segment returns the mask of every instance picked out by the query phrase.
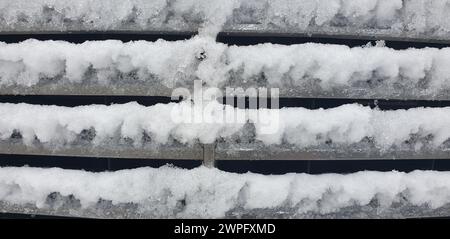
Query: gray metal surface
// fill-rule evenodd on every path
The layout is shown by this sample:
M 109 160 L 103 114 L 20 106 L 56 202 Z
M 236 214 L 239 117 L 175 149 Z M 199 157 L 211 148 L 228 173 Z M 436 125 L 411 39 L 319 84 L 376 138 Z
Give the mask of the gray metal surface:
M 139 147 L 116 145 L 103 146 L 81 145 L 76 145 L 60 147 L 52 147 L 39 145 L 29 146 L 19 143 L 12 143 L 5 141 L 0 141 L 0 154 L 40 155 L 82 157 L 128 158 L 153 159 L 192 160 L 203 160 L 204 165 L 210 167 L 214 167 L 215 161 L 220 160 L 394 160 L 417 159 L 450 159 L 450 148 L 428 149 L 419 150 L 400 148 L 395 148 L 385 151 L 370 146 L 352 145 L 337 147 L 333 147 L 321 146 L 313 148 L 301 149 L 284 145 L 272 146 L 265 146 L 260 144 L 248 145 L 209 144 L 203 145 L 170 145 Z
M 285 84 L 280 86 L 276 85 L 264 87 L 273 87 L 279 88 L 279 97 L 290 98 L 329 98 L 352 99 L 381 99 L 404 100 L 450 100 L 450 90 L 446 89 L 442 89 L 437 91 L 430 91 L 417 89 L 411 89 L 407 87 L 395 89 L 383 87 L 355 86 L 342 87 L 326 90 L 316 87 L 307 89 L 303 86 L 298 86 Z M 161 96 L 170 97 L 175 87 L 171 88 L 154 82 L 138 82 L 119 85 L 112 84 L 108 85 L 96 84 L 92 83 L 88 84 L 74 84 L 70 83 L 50 84 L 40 84 L 29 87 L 21 86 L 0 86 L 0 95 L 56 95 L 117 96 Z M 237 82 L 227 85 L 226 87 L 235 88 L 241 87 L 245 89 L 252 87 L 263 87 L 256 84 L 243 84 Z M 193 85 L 183 85 L 193 93 Z M 221 88 L 225 95 L 225 86 Z
M 111 85 L 89 84 L 40 84 L 29 87 L 21 86 L 0 86 L 0 95 L 84 95 L 89 96 L 93 95 L 128 96 L 171 96 L 172 89 L 166 87 L 161 85 L 140 82 L 140 83 L 121 85 Z
M 215 167 L 215 144 L 203 144 L 203 165 L 207 167 L 211 168 Z
M 450 159 L 450 149 L 417 151 L 413 150 L 392 150 L 385 152 L 374 149 L 358 149 L 351 146 L 344 148 L 335 149 L 331 148 L 299 149 L 291 149 L 284 147 L 270 146 L 272 147 L 260 148 L 253 148 L 249 147 L 237 148 L 220 148 L 216 149 L 216 160 L 396 160 L 419 159 Z
M 313 218 L 328 219 L 351 219 L 357 218 L 366 219 L 370 218 L 375 219 L 391 219 L 414 218 L 441 217 L 450 217 L 450 204 L 434 209 L 426 205 L 418 206 L 412 205 L 408 202 L 399 202 L 388 207 L 384 207 L 374 204 L 348 206 L 331 213 L 323 213 L 311 212 L 303 213 L 299 212 L 296 206 L 287 206 L 271 208 L 246 209 L 242 207 L 236 207 L 227 212 L 223 218 L 235 219 L 244 218 L 254 219 L 263 218 L 281 218 L 290 219 L 301 218 L 309 219 Z M 179 208 L 174 208 L 165 212 L 165 215 L 157 211 L 146 210 L 146 207 L 133 203 L 128 203 L 114 204 L 110 201 L 100 200 L 98 203 L 85 208 L 82 208 L 77 199 L 59 195 L 55 199 L 47 200 L 44 207 L 39 208 L 32 204 L 21 205 L 0 201 L 0 213 L 14 213 L 53 216 L 113 219 L 168 218 L 180 218 L 177 214 L 180 210 Z M 193 215 L 188 218 L 195 218 L 199 215 Z M 158 205 L 163 208 L 167 205 Z
M 83 157 L 95 157 L 118 158 L 132 158 L 155 159 L 167 159 L 190 160 L 203 160 L 203 151 L 202 147 L 198 145 L 190 146 L 177 146 L 173 145 L 169 146 L 160 146 L 136 147 L 119 145 L 113 146 L 99 146 L 95 147 L 91 145 L 74 145 L 63 147 L 50 147 L 41 145 L 27 146 L 23 144 L 0 141 L 0 154 L 39 155 L 60 156 Z
M 450 34 L 417 33 L 412 31 L 401 32 L 384 29 L 357 28 L 347 27 L 309 27 L 305 29 L 301 29 L 293 27 L 279 26 L 268 26 L 261 24 L 245 24 L 235 23 L 224 26 L 220 34 L 224 36 L 244 36 L 253 37 L 257 36 L 266 37 L 295 37 L 348 39 L 371 40 L 402 41 L 450 44 Z M 198 25 L 193 25 L 174 28 L 170 26 L 152 27 L 150 26 L 144 29 L 142 27 L 130 25 L 117 27 L 113 29 L 90 29 L 79 25 L 73 26 L 65 26 L 62 28 L 57 25 L 53 25 L 32 30 L 27 27 L 19 26 L 14 29 L 2 29 L 0 25 L 0 36 L 11 35 L 17 35 L 58 34 L 127 34 L 150 35 L 176 35 L 183 36 L 196 34 L 200 26 Z

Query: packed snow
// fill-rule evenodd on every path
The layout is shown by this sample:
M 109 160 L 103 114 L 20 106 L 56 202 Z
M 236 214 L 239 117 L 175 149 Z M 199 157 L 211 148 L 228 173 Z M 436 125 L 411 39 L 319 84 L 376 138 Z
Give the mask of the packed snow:
M 110 105 L 96 105 L 72 107 L 47 106 L 4 103 L 0 104 L 0 140 L 21 139 L 25 144 L 30 146 L 36 143 L 52 146 L 75 144 L 82 134 L 91 131 L 90 143 L 97 145 L 105 145 L 112 142 L 116 144 L 122 140 L 133 143 L 137 147 L 148 141 L 156 145 L 178 143 L 186 144 L 203 143 L 210 143 L 220 140 L 235 140 L 241 137 L 251 137 L 251 141 L 271 145 L 287 144 L 301 148 L 330 144 L 340 146 L 361 142 L 371 142 L 380 149 L 387 150 L 394 146 L 402 147 L 408 145 L 419 151 L 423 147 L 437 148 L 447 146 L 450 133 L 448 125 L 450 121 L 450 107 L 438 108 L 415 108 L 407 110 L 383 111 L 355 104 L 344 105 L 336 108 L 311 110 L 302 108 L 262 109 L 238 109 L 215 102 L 209 102 L 201 107 L 188 101 L 178 103 L 160 104 L 147 107 L 134 103 Z M 248 127 L 249 123 L 255 127 Z
M 171 1 L 163 0 L 146 1 L 142 0 L 109 0 L 105 1 L 85 0 L 72 1 L 62 0 L 17 0 L 13 1 L 4 0 L 0 2 L 0 27 L 1 31 L 34 30 L 39 29 L 43 31 L 88 30 L 169 30 L 178 31 L 197 30 L 214 36 L 222 27 L 234 30 L 251 30 L 255 28 L 276 31 L 282 31 L 307 32 L 319 29 L 323 32 L 337 32 L 344 30 L 353 29 L 355 34 L 367 31 L 377 31 L 398 35 L 447 37 L 450 28 L 449 17 L 450 5 L 448 0 L 285 0 L 175 0 Z
M 203 167 L 187 170 L 165 166 L 160 168 L 142 168 L 112 172 L 95 173 L 76 170 L 33 168 L 23 167 L 19 168 L 9 167 L 0 168 L 0 210 L 9 209 L 10 205 L 33 207 L 42 210 L 65 210 L 68 215 L 96 216 L 94 208 L 100 209 L 102 203 L 107 203 L 109 210 L 103 217 L 173 217 L 182 218 L 187 217 L 214 218 L 247 216 L 260 217 L 356 217 L 364 215 L 366 217 L 400 217 L 409 215 L 420 216 L 424 211 L 441 209 L 450 203 L 450 172 L 416 171 L 410 173 L 396 172 L 361 172 L 344 175 L 336 174 L 310 175 L 306 174 L 264 175 L 250 173 L 236 174 Z M 115 207 L 127 208 L 129 210 L 115 211 Z M 351 210 L 361 207 L 365 210 Z
M 233 87 L 245 85 L 253 86 L 276 87 L 283 89 L 331 91 L 338 89 L 378 89 L 382 92 L 411 92 L 418 95 L 425 94 L 430 97 L 450 91 L 450 75 L 449 71 L 450 57 L 450 48 L 438 49 L 434 48 L 395 50 L 380 46 L 351 48 L 339 45 L 313 44 L 284 45 L 262 44 L 251 46 L 228 46 L 205 37 L 195 37 L 188 40 L 172 42 L 161 40 L 155 42 L 139 41 L 124 43 L 116 40 L 94 41 L 77 44 L 60 41 L 44 41 L 30 40 L 12 44 L 0 43 L 0 86 L 19 86 L 28 87 L 37 85 L 80 84 L 98 84 L 112 87 L 123 82 L 157 82 L 168 87 L 190 85 L 196 79 L 202 80 L 207 86 Z

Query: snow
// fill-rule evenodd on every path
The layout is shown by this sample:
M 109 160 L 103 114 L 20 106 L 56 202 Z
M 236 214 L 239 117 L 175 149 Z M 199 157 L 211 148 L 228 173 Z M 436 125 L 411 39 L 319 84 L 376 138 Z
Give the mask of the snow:
M 136 148 L 143 144 L 143 134 L 149 135 L 151 143 L 156 145 L 178 143 L 186 144 L 203 143 L 211 143 L 218 140 L 232 141 L 240 138 L 251 137 L 251 141 L 255 140 L 266 145 L 289 145 L 301 148 L 305 148 L 331 144 L 337 146 L 348 146 L 355 143 L 372 141 L 375 146 L 382 150 L 388 150 L 394 147 L 412 147 L 416 150 L 427 148 L 437 149 L 447 146 L 450 133 L 448 126 L 450 119 L 450 107 L 436 108 L 415 108 L 407 110 L 383 111 L 355 104 L 344 105 L 336 108 L 312 110 L 301 108 L 294 108 L 249 110 L 237 109 L 214 102 L 207 102 L 201 107 L 186 101 L 179 103 L 160 104 L 153 106 L 145 107 L 134 102 L 125 104 L 67 107 L 4 103 L 0 104 L 0 140 L 11 140 L 12 135 L 20 133 L 23 143 L 30 146 L 37 142 L 50 147 L 77 144 L 83 131 L 93 129 L 93 145 L 117 144 L 122 141 L 132 142 Z M 225 120 L 224 116 L 228 117 L 233 114 L 237 116 L 236 120 L 230 121 Z M 254 124 L 254 132 L 248 132 L 247 122 Z
M 367 206 L 375 211 L 365 210 L 369 217 L 385 216 L 392 217 L 392 211 L 399 210 L 397 216 L 407 213 L 407 208 L 420 207 L 435 210 L 443 207 L 450 202 L 450 172 L 416 171 L 410 173 L 396 172 L 380 172 L 364 171 L 345 175 L 337 174 L 312 175 L 291 173 L 283 175 L 261 175 L 252 173 L 238 174 L 202 167 L 188 170 L 165 166 L 160 168 L 142 168 L 112 172 L 95 173 L 76 170 L 67 170 L 56 168 L 5 167 L 0 169 L 0 201 L 25 206 L 30 204 L 42 209 L 50 210 L 65 206 L 63 202 L 53 202 L 47 197 L 57 192 L 61 196 L 53 199 L 64 201 L 71 195 L 73 200 L 79 200 L 79 205 L 67 212 L 73 215 L 83 215 L 83 210 L 94 208 L 102 201 L 110 201 L 112 204 L 109 217 L 120 217 L 125 215 L 114 214 L 114 205 L 134 205 L 135 209 L 129 210 L 137 215 L 127 215 L 134 217 L 186 217 L 217 218 L 259 211 L 259 217 L 263 217 L 264 210 L 288 213 L 285 217 L 325 216 L 332 214 L 336 217 L 342 216 L 353 207 Z M 404 206 L 395 208 L 395 204 Z M 184 199 L 185 205 L 179 204 Z
M 434 48 L 395 50 L 380 45 L 372 47 L 351 47 L 337 45 L 315 44 L 282 45 L 270 44 L 262 44 L 251 46 L 228 46 L 207 37 L 195 37 L 189 40 L 172 42 L 161 40 L 155 42 L 139 41 L 125 43 L 113 40 L 101 41 L 91 41 L 80 44 L 76 44 L 60 41 L 44 41 L 30 40 L 12 44 L 0 43 L 0 86 L 19 86 L 28 87 L 37 85 L 94 84 L 113 86 L 126 82 L 156 82 L 168 87 L 192 84 L 194 79 L 202 80 L 206 85 L 222 87 L 246 84 L 251 86 L 278 87 L 282 89 L 310 89 L 317 88 L 325 92 L 333 92 L 340 89 L 377 89 L 381 92 L 397 91 L 420 95 L 424 94 L 430 97 L 440 94 L 444 95 L 450 90 L 449 77 L 450 48 L 438 49 Z M 204 52 L 206 59 L 199 60 L 198 55 Z
M 174 29 L 185 29 L 193 24 L 200 26 L 204 35 L 216 35 L 235 8 L 239 7 L 241 1 L 233 0 L 222 1 L 218 0 L 179 0 L 175 1 L 159 0 L 148 1 L 144 0 L 111 0 L 103 1 L 89 0 L 67 1 L 55 0 L 13 1 L 1 0 L 0 5 L 0 19 L 2 19 L 1 30 L 33 29 L 56 30 L 106 30 L 110 29 L 117 30 L 126 29 L 130 26 L 137 29 L 143 30 L 154 27 L 160 27 L 167 24 Z
M 398 89 L 416 94 L 437 95 L 450 90 L 450 48 L 393 50 L 382 45 L 354 47 L 321 44 L 230 46 L 215 42 L 215 37 L 221 30 L 239 26 L 244 30 L 252 24 L 261 29 L 299 32 L 348 30 L 357 33 L 372 32 L 413 37 L 450 37 L 450 2 L 446 0 L 261 0 L 180 0 L 168 1 L 122 0 L 96 1 L 92 0 L 66 1 L 57 0 L 13 1 L 0 0 L 0 31 L 31 30 L 54 31 L 77 30 L 144 30 L 161 29 L 178 31 L 198 29 L 199 35 L 188 40 L 171 42 L 162 40 L 154 42 L 88 41 L 81 44 L 74 44 L 62 41 L 38 41 L 33 39 L 13 44 L 0 43 L 0 87 L 11 86 L 29 87 L 42 85 L 93 84 L 112 86 L 122 81 L 157 82 L 168 87 L 191 84 L 194 79 L 202 80 L 208 86 L 224 87 L 232 84 L 287 88 L 307 88 L 313 86 L 329 92 L 345 88 L 378 87 L 387 92 Z M 110 217 L 194 217 L 211 218 L 285 212 L 287 217 L 331 216 L 341 217 L 355 208 L 366 207 L 368 217 L 406 215 L 409 209 L 443 210 L 450 205 L 450 173 L 429 171 L 399 172 L 360 172 L 346 175 L 330 174 L 319 175 L 293 174 L 266 176 L 251 173 L 235 174 L 202 167 L 186 170 L 166 166 L 158 169 L 148 168 L 97 173 L 53 168 L 0 168 L 0 210 L 9 205 L 34 206 L 41 210 L 56 210 L 60 207 L 70 207 L 69 213 L 91 216 L 95 214 L 92 209 L 107 201 L 114 206 L 133 205 L 130 216 L 111 211 Z M 354 104 L 328 109 L 287 108 L 278 110 L 244 110 L 209 102 L 208 106 L 195 106 L 188 101 L 145 107 L 136 103 L 71 107 L 0 103 L 0 141 L 17 140 L 18 134 L 25 145 L 32 146 L 38 142 L 46 147 L 70 146 L 78 143 L 83 132 L 91 133 L 93 146 L 130 142 L 140 148 L 148 135 L 151 144 L 188 144 L 230 141 L 245 137 L 267 146 L 278 145 L 306 148 L 328 145 L 347 146 L 365 141 L 371 142 L 382 151 L 410 145 L 413 149 L 448 147 L 450 135 L 450 107 L 384 111 Z M 222 115 L 232 112 L 244 117 L 244 122 L 224 122 Z M 185 122 L 187 111 L 203 117 L 201 122 Z M 245 134 L 248 124 L 254 124 L 254 133 Z M 80 206 L 69 205 L 67 200 L 79 202 Z
M 450 26 L 448 13 L 450 6 L 448 0 L 314 0 L 178 0 L 171 1 L 163 0 L 109 0 L 105 1 L 85 0 L 72 1 L 64 0 L 18 0 L 14 1 L 2 0 L 0 4 L 0 29 L 4 31 L 31 30 L 41 29 L 43 31 L 88 30 L 146 30 L 150 29 L 182 31 L 199 29 L 208 35 L 213 36 L 224 26 L 229 29 L 244 29 L 255 27 L 269 30 L 305 32 L 317 30 L 332 32 L 351 29 L 356 33 L 354 34 L 375 31 L 402 36 L 407 35 L 414 37 L 423 36 L 447 37 Z

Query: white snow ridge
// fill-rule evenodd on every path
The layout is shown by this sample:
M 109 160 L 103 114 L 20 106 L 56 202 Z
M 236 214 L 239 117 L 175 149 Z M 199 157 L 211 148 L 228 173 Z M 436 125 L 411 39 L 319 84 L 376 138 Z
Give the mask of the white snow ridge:
M 362 217 L 366 218 L 424 216 L 431 214 L 437 215 L 448 210 L 450 199 L 450 172 L 415 171 L 410 173 L 392 172 L 360 172 L 346 175 L 332 174 L 315 175 L 301 174 L 289 174 L 277 176 L 266 176 L 252 173 L 240 174 L 229 173 L 203 167 L 190 170 L 179 169 L 165 166 L 161 168 L 143 168 L 111 172 L 93 173 L 74 170 L 31 168 L 0 168 L 0 210 L 32 210 L 36 212 L 82 216 L 116 218 L 156 217 L 181 218 L 264 217 L 301 218 L 305 217 L 330 218 Z
M 315 44 L 301 44 L 288 46 L 272 44 L 262 44 L 251 46 L 228 46 L 207 37 L 195 37 L 189 40 L 172 42 L 161 40 L 154 42 L 140 41 L 124 43 L 116 40 L 86 42 L 81 44 L 76 44 L 60 41 L 45 41 L 29 40 L 14 44 L 0 43 L 0 87 L 15 86 L 25 88 L 35 86 L 65 86 L 70 87 L 76 85 L 101 85 L 113 88 L 124 88 L 128 84 L 141 84 L 150 88 L 158 85 L 169 87 L 189 85 L 195 79 L 202 80 L 207 86 L 230 87 L 242 86 L 243 82 L 249 86 L 279 87 L 283 91 L 294 88 L 312 96 L 311 89 L 320 89 L 319 92 L 332 94 L 345 91 L 350 98 L 353 91 L 364 89 L 366 97 L 376 93 L 385 98 L 397 94 L 433 98 L 438 95 L 445 97 L 450 90 L 449 78 L 450 48 L 438 49 L 434 48 L 395 50 L 385 47 L 351 47 L 337 45 Z M 200 61 L 197 56 L 203 51 L 207 57 Z
M 247 123 L 254 125 L 254 137 L 249 140 L 260 142 L 266 145 L 276 145 L 285 144 L 300 148 L 330 144 L 340 146 L 346 146 L 368 140 L 381 150 L 408 145 L 413 150 L 419 150 L 423 147 L 435 149 L 447 148 L 450 135 L 448 124 L 450 120 L 450 108 L 417 108 L 406 110 L 383 111 L 355 104 L 344 105 L 337 108 L 312 110 L 301 108 L 285 108 L 277 110 L 241 110 L 213 102 L 208 105 L 209 110 L 199 111 L 211 122 L 187 122 L 177 119 L 183 112 L 196 110 L 190 102 L 161 104 L 145 107 L 136 103 L 118 104 L 109 106 L 97 105 L 69 107 L 0 103 L 0 141 L 6 141 L 19 138 L 22 142 L 31 147 L 37 142 L 48 147 L 69 146 L 76 143 L 83 132 L 91 130 L 91 144 L 102 145 L 123 140 L 132 141 L 135 147 L 141 147 L 144 133 L 148 136 L 150 143 L 155 145 L 178 143 L 191 145 L 197 142 L 204 143 L 212 143 L 219 140 L 234 140 L 241 137 Z M 229 122 L 222 120 L 226 112 L 233 112 L 244 117 L 244 122 Z M 269 133 L 261 129 L 273 123 L 274 131 Z M 269 111 L 276 111 L 277 114 L 270 114 Z

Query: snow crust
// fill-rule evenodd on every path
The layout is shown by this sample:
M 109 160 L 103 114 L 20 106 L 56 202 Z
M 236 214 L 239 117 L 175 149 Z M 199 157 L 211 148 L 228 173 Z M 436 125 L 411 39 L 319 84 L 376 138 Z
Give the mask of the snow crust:
M 449 72 L 450 56 L 450 48 L 438 49 L 434 48 L 395 50 L 385 47 L 351 47 L 337 45 L 315 44 L 284 45 L 262 44 L 251 46 L 230 46 L 215 42 L 212 38 L 198 36 L 188 40 L 171 42 L 160 40 L 153 42 L 140 41 L 124 43 L 114 40 L 85 42 L 81 44 L 73 44 L 61 41 L 44 41 L 30 40 L 12 44 L 0 43 L 0 86 L 14 85 L 26 87 L 49 84 L 88 83 L 114 86 L 123 82 L 157 82 L 168 87 L 176 85 L 189 85 L 196 79 L 202 80 L 207 86 L 241 86 L 245 84 L 255 86 L 307 89 L 316 87 L 326 92 L 341 87 L 379 87 L 386 90 L 399 89 L 420 94 L 424 92 L 428 95 L 435 95 L 450 88 L 450 76 Z M 201 59 L 202 54 L 207 57 Z
M 60 194 L 52 199 L 61 200 L 70 196 L 73 208 L 67 212 L 73 215 L 102 201 L 109 201 L 111 206 L 125 204 L 133 208 L 134 217 L 190 217 L 210 218 L 231 217 L 231 212 L 259 210 L 274 210 L 281 214 L 283 210 L 289 213 L 288 217 L 304 217 L 334 213 L 339 217 L 339 213 L 344 213 L 349 207 L 364 206 L 377 209 L 369 217 L 381 216 L 397 205 L 402 205 L 401 210 L 415 206 L 431 209 L 438 209 L 450 203 L 450 172 L 416 171 L 410 173 L 394 172 L 359 172 L 345 175 L 335 174 L 310 175 L 306 174 L 264 175 L 250 173 L 236 174 L 203 167 L 187 170 L 166 166 L 159 168 L 142 168 L 112 172 L 95 173 L 75 170 L 33 168 L 23 167 L 19 168 L 9 167 L 0 168 L 0 201 L 20 205 L 32 205 L 41 209 L 56 209 L 65 203 L 49 199 L 49 195 Z M 73 201 L 77 202 L 77 206 L 73 206 Z M 258 217 L 264 217 L 260 213 Z
M 131 142 L 136 146 L 142 145 L 145 134 L 153 145 L 170 144 L 176 142 L 184 144 L 211 143 L 220 140 L 235 140 L 241 138 L 250 137 L 250 141 L 261 142 L 266 145 L 287 144 L 302 148 L 328 144 L 344 146 L 360 142 L 371 142 L 380 149 L 387 150 L 394 146 L 412 145 L 414 149 L 419 150 L 423 147 L 437 148 L 446 146 L 450 137 L 450 130 L 448 126 L 450 119 L 450 107 L 436 108 L 415 108 L 407 110 L 383 111 L 355 104 L 344 105 L 336 108 L 312 110 L 301 108 L 295 108 L 247 110 L 237 109 L 214 102 L 206 103 L 203 108 L 188 102 L 163 104 L 147 107 L 134 103 L 120 104 L 108 106 L 102 105 L 94 105 L 74 107 L 66 107 L 0 103 L 0 140 L 10 140 L 20 134 L 21 141 L 30 146 L 37 142 L 49 145 L 69 145 L 77 142 L 84 131 L 91 130 L 91 144 L 100 145 L 112 142 L 116 144 L 122 141 Z M 232 121 L 225 120 L 231 116 Z M 255 127 L 248 127 L 249 123 Z M 201 119 L 195 119 L 200 115 Z
M 2 0 L 0 4 L 0 30 L 34 30 L 38 29 L 54 31 L 75 30 L 143 30 L 147 29 L 172 30 L 199 30 L 214 36 L 223 26 L 233 25 L 236 29 L 258 27 L 263 29 L 287 31 L 308 31 L 316 29 L 339 31 L 339 29 L 352 29 L 355 33 L 374 30 L 411 36 L 431 34 L 437 36 L 448 36 L 450 25 L 448 12 L 450 8 L 448 0 L 297 0 L 176 0 L 172 1 L 162 0 L 109 0 L 105 1 L 85 0 L 72 1 L 62 0 L 18 0 L 14 1 Z

